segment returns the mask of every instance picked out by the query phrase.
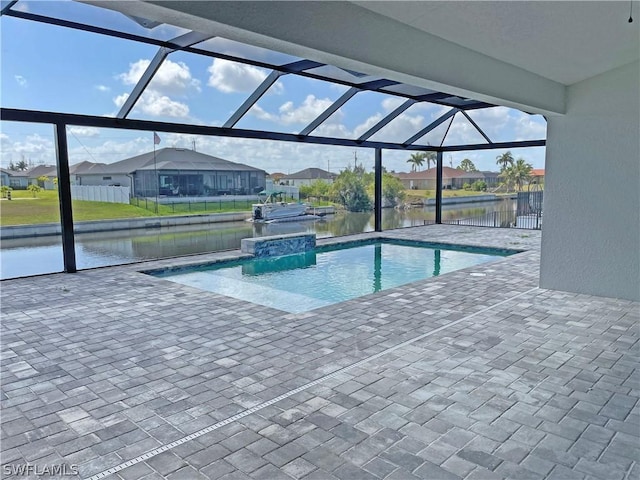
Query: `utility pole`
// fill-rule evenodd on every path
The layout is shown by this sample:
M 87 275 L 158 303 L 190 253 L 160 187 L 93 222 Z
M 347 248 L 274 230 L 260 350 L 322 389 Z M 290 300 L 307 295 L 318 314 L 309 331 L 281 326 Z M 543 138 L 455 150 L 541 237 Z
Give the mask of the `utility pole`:
M 354 151 L 354 171 L 357 167 L 357 151 Z

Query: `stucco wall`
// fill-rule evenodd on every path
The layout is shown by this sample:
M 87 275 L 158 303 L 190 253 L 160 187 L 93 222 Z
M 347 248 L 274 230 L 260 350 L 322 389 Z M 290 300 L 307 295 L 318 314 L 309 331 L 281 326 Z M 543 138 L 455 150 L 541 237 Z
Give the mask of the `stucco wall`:
M 127 187 L 131 187 L 131 178 L 123 174 L 84 174 L 80 175 L 76 175 L 76 180 L 78 185 L 91 185 L 106 186 L 119 184 L 119 186 Z
M 546 176 L 540 283 L 541 287 L 640 301 L 640 64 L 636 62 L 568 87 L 567 113 L 564 117 L 548 117 L 546 159 Z

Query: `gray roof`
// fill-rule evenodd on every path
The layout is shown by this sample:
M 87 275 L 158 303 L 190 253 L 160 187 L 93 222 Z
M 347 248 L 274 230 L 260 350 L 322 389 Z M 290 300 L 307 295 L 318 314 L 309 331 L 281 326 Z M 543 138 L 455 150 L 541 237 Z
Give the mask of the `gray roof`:
M 282 179 L 336 179 L 337 175 L 324 170 L 319 168 L 308 168 L 292 174 L 283 176 Z
M 3 172 L 8 174 L 9 176 L 18 177 L 25 177 L 25 178 L 29 176 L 27 171 L 14 171 L 6 169 L 2 169 Z
M 82 175 L 91 174 L 101 174 L 105 173 L 105 169 L 108 165 L 101 163 L 95 163 L 87 161 L 84 161 L 77 164 L 71 165 L 69 168 L 70 174 Z
M 263 172 L 263 170 L 246 165 L 229 161 L 212 156 L 186 149 L 172 148 L 163 148 L 155 151 L 155 163 L 154 160 L 154 152 L 150 152 L 113 163 L 104 165 L 104 171 L 99 173 L 129 174 L 139 170 L 153 170 L 157 168 L 159 170 L 190 170 L 247 171 Z
M 462 175 L 461 176 L 462 178 L 475 179 L 483 179 L 487 177 L 481 172 L 477 171 L 472 172 L 468 172 L 462 171 Z
M 41 176 L 53 177 L 57 177 L 57 170 L 56 166 L 46 165 L 39 165 L 31 169 L 26 172 L 26 176 L 33 178 L 37 178 Z

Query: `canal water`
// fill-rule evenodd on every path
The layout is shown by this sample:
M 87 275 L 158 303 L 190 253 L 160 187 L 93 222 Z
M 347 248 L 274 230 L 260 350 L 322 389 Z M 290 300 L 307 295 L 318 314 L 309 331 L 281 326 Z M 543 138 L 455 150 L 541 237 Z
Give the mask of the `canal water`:
M 142 229 L 81 234 L 76 235 L 76 256 L 78 269 L 83 269 L 129 263 L 146 260 L 225 250 L 238 249 L 243 238 L 302 232 L 316 233 L 319 238 L 355 234 L 374 230 L 374 217 L 372 213 L 356 213 L 349 212 L 328 216 L 323 220 L 266 224 L 253 224 L 249 222 L 233 222 L 214 224 L 195 225 L 146 230 Z M 61 236 L 41 237 L 3 240 L 0 249 L 0 278 L 4 279 L 63 271 Z M 435 217 L 434 206 L 407 210 L 384 209 L 382 217 L 383 230 L 423 225 L 426 221 L 433 221 Z M 482 216 L 494 211 L 506 211 L 515 209 L 515 200 L 506 200 L 459 205 L 443 206 L 443 221 Z

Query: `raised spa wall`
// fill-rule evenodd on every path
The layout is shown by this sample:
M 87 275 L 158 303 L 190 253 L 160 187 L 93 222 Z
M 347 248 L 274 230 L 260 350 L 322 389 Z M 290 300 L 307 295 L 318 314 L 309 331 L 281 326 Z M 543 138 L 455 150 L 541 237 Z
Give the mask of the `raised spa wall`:
M 315 249 L 316 245 L 316 234 L 288 234 L 274 236 L 254 238 L 246 238 L 241 240 L 241 252 L 259 257 L 278 256 L 299 253 Z

